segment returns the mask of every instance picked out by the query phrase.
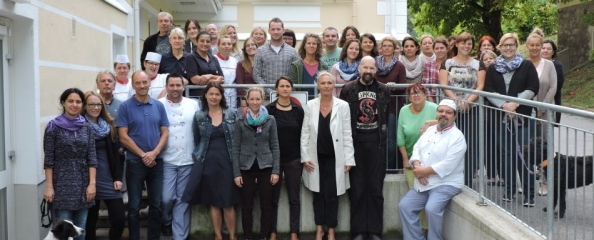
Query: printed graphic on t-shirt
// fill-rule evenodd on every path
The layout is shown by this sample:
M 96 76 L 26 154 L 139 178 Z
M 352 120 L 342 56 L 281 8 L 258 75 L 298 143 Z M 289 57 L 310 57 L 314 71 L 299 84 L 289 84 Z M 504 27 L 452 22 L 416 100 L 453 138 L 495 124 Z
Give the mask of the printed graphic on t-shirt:
M 372 130 L 378 128 L 377 117 L 376 96 L 378 95 L 374 92 L 370 91 L 360 91 L 358 95 L 359 106 L 357 118 L 357 126 L 356 126 L 358 130 Z
M 166 54 L 171 53 L 171 46 L 168 39 L 168 36 L 163 36 L 165 37 L 158 37 L 156 49 L 156 52 L 162 55 L 163 56 L 168 55 Z

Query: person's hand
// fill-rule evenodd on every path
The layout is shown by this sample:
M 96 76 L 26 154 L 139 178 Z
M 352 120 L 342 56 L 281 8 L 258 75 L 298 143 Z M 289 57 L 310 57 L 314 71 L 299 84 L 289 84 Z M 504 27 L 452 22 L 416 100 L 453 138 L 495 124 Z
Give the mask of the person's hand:
M 419 182 L 423 185 L 426 186 L 428 183 L 428 177 L 421 177 L 423 178 L 418 178 Z
M 309 161 L 308 161 L 304 163 L 304 167 L 305 167 L 307 171 L 312 172 L 314 170 L 315 166 L 315 164 L 313 162 Z
M 96 193 L 96 189 L 95 184 L 89 184 L 86 190 L 86 198 L 88 202 L 93 201 L 95 197 Z
M 157 153 L 154 151 L 148 151 L 150 152 L 146 152 L 142 157 L 142 161 L 145 165 L 145 166 L 149 167 L 153 167 L 156 165 L 156 161 Z
M 419 178 L 428 177 L 429 173 L 428 175 L 426 171 L 426 167 L 420 166 L 415 166 L 413 170 L 413 172 L 416 178 Z
M 279 179 L 279 175 L 277 174 L 271 174 L 271 176 L 270 181 L 272 185 L 276 185 L 274 184 L 278 183 Z
M 119 152 L 120 155 L 124 155 L 125 151 L 126 150 L 122 147 L 120 147 L 118 152 Z
M 240 175 L 239 177 L 235 177 L 234 180 L 235 184 L 240 188 L 241 188 L 243 184 L 242 178 Z
M 53 202 L 55 194 L 54 195 L 54 191 L 53 187 L 46 187 L 44 194 L 44 199 L 49 202 Z
M 412 167 L 409 162 L 408 159 L 403 159 L 403 165 L 405 169 L 412 170 Z
M 345 166 L 345 173 L 348 173 L 350 171 L 351 167 L 352 166 Z
M 114 185 L 114 190 L 121 190 L 123 186 L 123 183 L 120 181 L 114 181 L 113 187 Z

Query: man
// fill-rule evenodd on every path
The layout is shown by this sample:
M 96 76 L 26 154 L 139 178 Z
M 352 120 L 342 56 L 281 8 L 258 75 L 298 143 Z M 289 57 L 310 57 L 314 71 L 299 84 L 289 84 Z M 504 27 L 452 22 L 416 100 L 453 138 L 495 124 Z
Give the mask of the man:
M 140 221 L 139 210 L 142 197 L 142 188 L 146 180 L 149 208 L 148 231 L 148 239 L 159 239 L 161 234 L 161 212 L 160 207 L 163 182 L 163 160 L 161 152 L 167 143 L 169 123 L 166 112 L 162 103 L 152 98 L 148 94 L 151 83 L 147 74 L 142 71 L 137 71 L 132 76 L 132 86 L 137 93 L 121 104 L 119 109 L 116 123 L 121 144 L 127 149 L 126 154 L 127 169 L 126 176 L 129 200 L 128 207 L 128 223 L 130 240 L 138 240 L 140 232 Z
M 144 42 L 140 60 L 143 63 L 148 52 L 154 52 L 164 55 L 171 52 L 171 47 L 169 41 L 169 32 L 171 27 L 173 23 L 173 18 L 171 14 L 167 12 L 160 12 L 157 16 L 158 22 L 159 32 L 148 37 Z M 146 70 L 144 66 L 142 66 L 142 70 Z
M 116 76 L 115 81 L 115 87 L 113 91 L 113 96 L 121 102 L 128 100 L 132 93 L 131 81 L 128 77 L 130 70 L 130 64 L 129 59 L 127 55 L 117 55 L 117 56 L 114 62 L 114 69 Z
M 162 231 L 164 236 L 173 236 L 173 239 L 184 239 L 188 238 L 190 218 L 190 209 L 188 203 L 181 202 L 181 198 L 188 182 L 193 160 L 191 155 L 194 150 L 194 138 L 192 133 L 193 119 L 195 113 L 199 110 L 197 101 L 183 97 L 184 86 L 182 76 L 176 73 L 170 73 L 166 79 L 166 84 L 167 96 L 158 100 L 164 105 L 170 125 L 166 149 L 163 152 L 163 180 L 162 203 L 163 222 Z
M 464 135 L 454 124 L 457 108 L 454 100 L 446 99 L 441 101 L 437 109 L 437 124 L 428 128 L 415 144 L 410 160 L 415 176 L 414 188 L 409 191 L 398 204 L 404 239 L 426 239 L 437 240 L 442 239 L 443 217 L 445 207 L 452 198 L 459 193 L 464 185 L 464 157 L 467 147 Z M 429 230 L 427 239 L 423 234 L 418 215 L 425 208 Z
M 340 93 L 340 98 L 348 102 L 350 106 L 352 135 L 354 141 L 356 167 L 350 171 L 350 188 L 349 193 L 351 213 L 351 233 L 355 240 L 369 239 L 374 240 L 379 240 L 383 231 L 383 207 L 384 203 L 383 192 L 383 186 L 386 169 L 385 165 L 386 153 L 388 107 L 390 94 L 387 86 L 374 79 L 376 71 L 376 63 L 373 57 L 367 56 L 362 59 L 358 69 L 361 75 L 359 79 L 346 85 Z
M 115 85 L 115 80 L 116 76 L 110 71 L 106 70 L 98 73 L 96 79 L 96 86 L 100 94 L 103 99 L 106 106 L 108 112 L 112 118 L 117 119 L 117 112 L 121 103 L 121 101 L 115 98 L 113 93 Z
M 281 19 L 277 18 L 273 18 L 269 23 L 268 33 L 270 34 L 271 38 L 270 42 L 259 47 L 255 55 L 254 60 L 253 73 L 254 81 L 259 84 L 274 84 L 279 77 L 288 75 L 291 63 L 297 60 L 301 60 L 294 48 L 284 43 L 282 38 L 284 31 L 284 25 Z M 268 94 L 273 90 L 269 88 L 265 88 Z
M 158 74 L 158 69 L 159 71 L 160 64 L 162 57 L 160 54 L 153 52 L 148 52 L 145 60 L 143 63 L 143 67 L 151 82 L 148 94 L 153 98 L 158 99 L 164 96 L 165 92 L 167 74 Z
M 324 53 L 320 60 L 323 65 L 326 66 L 326 69 L 331 69 L 333 65 L 339 61 L 340 55 L 342 49 L 337 46 L 338 40 L 338 30 L 333 27 L 327 27 L 323 32 L 323 41 L 325 46 Z
M 211 23 L 206 26 L 206 30 L 209 34 L 211 38 L 211 47 L 210 49 L 213 56 L 217 54 L 218 52 L 218 46 L 219 32 L 217 26 L 213 23 Z

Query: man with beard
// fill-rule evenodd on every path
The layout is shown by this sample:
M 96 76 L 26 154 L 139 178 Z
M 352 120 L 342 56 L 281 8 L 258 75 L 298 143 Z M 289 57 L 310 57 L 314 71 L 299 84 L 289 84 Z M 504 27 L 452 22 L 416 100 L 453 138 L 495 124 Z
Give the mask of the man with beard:
M 161 55 L 167 54 L 171 52 L 171 46 L 169 42 L 169 35 L 170 29 L 173 24 L 173 18 L 171 14 L 167 12 L 160 12 L 157 16 L 158 22 L 159 32 L 156 33 L 146 38 L 144 42 L 143 47 L 140 58 L 141 62 L 144 62 L 148 52 L 155 52 Z M 145 66 L 143 65 L 141 70 L 145 70 Z
M 459 193 L 464 185 L 464 156 L 467 148 L 466 141 L 463 134 L 455 125 L 457 105 L 453 100 L 447 99 L 441 101 L 437 109 L 438 125 L 430 126 L 414 145 L 413 152 L 409 162 L 413 169 L 415 176 L 414 188 L 409 191 L 400 202 L 398 206 L 402 227 L 404 239 L 442 239 L 443 217 L 445 208 L 451 199 Z M 419 218 L 419 212 L 425 208 L 428 225 L 428 235 L 424 237 Z
M 181 198 L 189 180 L 189 175 L 193 164 L 192 153 L 195 147 L 193 134 L 187 134 L 192 132 L 192 124 L 194 115 L 198 109 L 198 102 L 184 97 L 183 96 L 184 86 L 182 76 L 176 73 L 170 73 L 166 79 L 166 87 L 167 95 L 159 100 L 164 106 L 170 124 L 167 145 L 163 153 L 163 180 L 162 203 L 162 233 L 166 236 L 173 236 L 173 239 L 184 239 L 188 238 L 190 218 L 190 209 L 188 203 L 182 202 Z
M 348 84 L 341 91 L 340 98 L 348 102 L 350 106 L 352 135 L 354 142 L 356 167 L 350 171 L 350 188 L 349 192 L 351 215 L 351 233 L 355 240 L 369 239 L 374 240 L 380 240 L 383 230 L 383 210 L 384 200 L 382 191 L 386 172 L 385 162 L 386 158 L 387 125 L 388 117 L 388 107 L 390 94 L 387 86 L 374 79 L 376 71 L 376 63 L 373 57 L 367 56 L 362 59 L 358 69 L 361 75 L 359 79 Z
M 163 182 L 163 157 L 161 152 L 165 147 L 168 137 L 168 129 L 169 123 L 166 112 L 162 103 L 150 97 L 148 93 L 151 83 L 147 74 L 143 71 L 137 71 L 132 76 L 132 86 L 135 91 L 134 95 L 120 105 L 116 122 L 121 143 L 126 149 L 126 177 L 129 201 L 128 206 L 128 217 L 129 239 L 138 240 L 140 236 L 140 217 L 139 212 L 142 196 L 142 188 L 146 180 L 149 208 L 148 231 L 148 239 L 159 239 L 161 234 L 161 198 Z

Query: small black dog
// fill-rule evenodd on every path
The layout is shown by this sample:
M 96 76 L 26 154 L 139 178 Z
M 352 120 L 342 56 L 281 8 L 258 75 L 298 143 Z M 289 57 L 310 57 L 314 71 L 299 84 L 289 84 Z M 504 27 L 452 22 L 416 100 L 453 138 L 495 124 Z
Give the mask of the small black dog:
M 559 218 L 563 218 L 566 210 L 566 193 L 567 189 L 573 189 L 589 185 L 593 183 L 593 166 L 594 156 L 569 156 L 557 153 L 555 153 L 554 160 L 554 202 L 553 206 L 556 206 L 559 201 L 559 207 L 557 215 Z M 530 143 L 524 146 L 523 152 L 524 158 L 529 162 L 530 166 L 538 164 L 540 165 L 546 177 L 547 171 L 547 165 L 551 163 L 547 159 L 547 141 L 541 138 L 531 139 Z M 547 211 L 546 206 L 543 211 Z
M 77 237 L 81 235 L 85 230 L 73 224 L 70 220 L 59 219 L 53 224 L 52 228 L 44 240 L 71 240 L 75 237 Z

